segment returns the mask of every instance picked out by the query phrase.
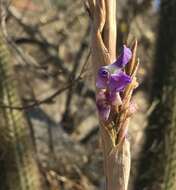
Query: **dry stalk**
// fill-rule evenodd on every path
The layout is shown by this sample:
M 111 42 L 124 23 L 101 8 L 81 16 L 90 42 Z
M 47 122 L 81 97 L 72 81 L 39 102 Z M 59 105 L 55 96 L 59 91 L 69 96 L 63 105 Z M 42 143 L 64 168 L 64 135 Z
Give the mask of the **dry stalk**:
M 132 114 L 130 112 L 131 97 L 134 89 L 137 87 L 136 75 L 139 63 L 136 61 L 137 41 L 136 41 L 133 46 L 132 50 L 133 54 L 131 61 L 128 65 L 126 69 L 126 73 L 132 77 L 132 81 L 126 88 L 122 95 L 121 93 L 123 103 L 120 107 L 119 105 L 116 114 L 115 119 L 113 119 L 114 123 L 110 122 L 104 122 L 100 121 L 100 129 L 102 142 L 102 146 L 104 157 L 104 168 L 106 179 L 106 190 L 127 190 L 128 186 L 129 177 L 131 160 L 130 155 L 130 144 L 126 136 L 126 132 L 128 128 L 130 118 Z M 88 0 L 84 2 L 90 17 L 92 26 L 92 30 L 91 32 L 92 36 L 91 41 L 91 51 L 93 67 L 96 76 L 98 69 L 102 66 L 110 64 L 116 59 L 116 7 L 116 0 Z

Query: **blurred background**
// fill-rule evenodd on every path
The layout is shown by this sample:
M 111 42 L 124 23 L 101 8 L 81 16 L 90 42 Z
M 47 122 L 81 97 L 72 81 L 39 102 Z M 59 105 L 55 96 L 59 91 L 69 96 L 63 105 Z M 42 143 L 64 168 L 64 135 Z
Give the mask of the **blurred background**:
M 92 70 L 90 62 L 90 25 L 88 17 L 81 0 L 1 0 L 0 57 L 0 129 L 0 190 L 96 190 L 104 188 L 103 160 L 100 143 L 95 102 L 94 82 L 92 78 Z M 171 130 L 176 128 L 174 110 L 176 106 L 176 90 L 174 75 L 176 68 L 173 63 L 176 62 L 176 55 L 174 47 L 176 51 L 175 23 L 176 15 L 176 0 L 169 0 L 126 0 L 117 0 L 118 42 L 118 53 L 125 42 L 131 47 L 133 40 L 137 39 L 139 43 L 138 56 L 141 60 L 138 75 L 139 86 L 136 90 L 133 99 L 138 105 L 138 111 L 134 116 L 130 124 L 129 137 L 131 144 L 132 164 L 129 190 L 161 190 L 166 175 L 163 173 L 173 170 L 164 168 L 175 168 L 165 163 L 171 163 L 176 157 L 165 158 L 166 153 L 165 148 L 172 147 L 171 152 L 176 154 L 176 140 L 173 135 L 163 136 L 167 133 L 165 127 L 168 123 Z M 168 178 L 172 181 L 167 181 L 169 190 L 174 190 L 169 183 L 174 184 L 176 173 L 174 169 Z M 167 102 L 170 107 L 162 107 Z M 169 145 L 169 138 L 173 139 L 171 145 Z M 170 87 L 169 94 L 166 86 Z M 159 104 L 161 99 L 163 104 Z M 176 131 L 170 134 L 176 134 Z M 168 77 L 172 76 L 172 80 Z

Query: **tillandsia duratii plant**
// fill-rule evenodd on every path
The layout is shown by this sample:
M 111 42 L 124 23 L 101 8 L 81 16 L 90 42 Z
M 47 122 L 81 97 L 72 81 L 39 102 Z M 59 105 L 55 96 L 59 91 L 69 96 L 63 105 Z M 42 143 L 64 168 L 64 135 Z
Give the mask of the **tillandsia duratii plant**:
M 132 103 L 131 97 L 134 89 L 138 86 L 136 75 L 139 63 L 136 59 L 137 41 L 134 42 L 132 50 L 125 45 L 124 45 L 120 55 L 116 56 L 116 8 L 116 0 L 86 0 L 85 3 L 86 11 L 87 9 L 91 22 L 91 53 L 95 79 L 96 87 L 96 103 L 99 116 L 102 146 L 104 157 L 104 168 L 106 179 L 106 190 L 127 190 L 128 186 L 131 159 L 130 154 L 130 145 L 127 134 L 130 117 L 132 116 L 136 109 L 135 103 Z

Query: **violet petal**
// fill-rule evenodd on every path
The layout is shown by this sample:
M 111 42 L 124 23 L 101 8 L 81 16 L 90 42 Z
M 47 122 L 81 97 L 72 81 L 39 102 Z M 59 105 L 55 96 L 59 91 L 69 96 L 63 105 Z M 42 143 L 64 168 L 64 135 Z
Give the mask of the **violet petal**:
M 99 115 L 99 116 L 101 119 L 102 120 L 107 121 L 109 117 L 111 108 L 110 104 L 107 102 L 107 99 L 105 94 L 106 92 L 102 90 L 98 92 L 96 96 L 96 102 L 97 108 Z
M 121 72 L 114 74 L 112 74 L 110 80 L 109 85 L 109 89 L 111 93 L 114 92 L 118 92 L 123 91 L 127 84 L 129 84 L 131 81 L 131 77 L 126 74 L 125 73 L 121 71 Z
M 107 104 L 102 104 L 102 101 L 99 105 L 99 103 L 97 103 L 97 107 L 99 115 L 99 116 L 102 120 L 107 121 L 109 117 L 111 108 L 111 106 Z
M 124 45 L 123 48 L 122 52 L 115 63 L 113 64 L 116 65 L 118 67 L 122 68 L 129 62 L 132 57 L 132 53 L 131 50 Z
M 110 92 L 112 93 L 108 93 L 106 97 L 107 97 L 107 101 L 111 103 L 110 104 L 115 106 L 116 105 L 121 105 L 122 103 L 122 102 L 119 92 Z

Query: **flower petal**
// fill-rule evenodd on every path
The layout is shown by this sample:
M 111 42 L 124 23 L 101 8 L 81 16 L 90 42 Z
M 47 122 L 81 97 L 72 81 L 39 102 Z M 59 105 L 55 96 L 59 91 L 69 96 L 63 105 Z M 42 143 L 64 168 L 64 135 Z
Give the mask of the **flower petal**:
M 126 47 L 126 45 L 123 46 L 123 51 L 122 52 L 115 63 L 113 64 L 116 65 L 118 67 L 122 68 L 129 62 L 132 57 L 132 53 L 130 49 Z
M 98 92 L 96 96 L 96 102 L 97 108 L 99 115 L 100 119 L 106 121 L 108 120 L 110 114 L 111 108 L 110 104 L 108 103 L 106 97 L 105 92 L 106 94 L 106 92 L 102 90 Z
M 125 73 L 121 71 L 122 72 L 115 73 L 117 74 L 112 74 L 110 80 L 109 85 L 109 89 L 111 93 L 116 92 L 118 92 L 123 91 L 127 84 L 129 84 L 131 81 L 131 77 L 126 74 Z
M 99 116 L 101 119 L 102 120 L 107 121 L 109 117 L 111 108 L 111 106 L 107 104 L 98 104 L 97 102 L 97 107 L 99 115 Z
M 107 67 L 105 66 L 103 67 L 101 67 L 98 72 L 98 75 L 96 81 L 96 87 L 100 89 L 105 89 L 107 86 L 109 82 L 110 77 L 110 73 Z
M 112 93 L 108 93 L 106 97 L 107 97 L 107 101 L 111 103 L 110 104 L 114 106 L 119 105 L 123 104 L 122 103 L 122 102 L 119 92 L 110 92 Z

